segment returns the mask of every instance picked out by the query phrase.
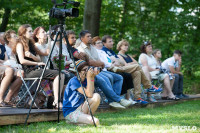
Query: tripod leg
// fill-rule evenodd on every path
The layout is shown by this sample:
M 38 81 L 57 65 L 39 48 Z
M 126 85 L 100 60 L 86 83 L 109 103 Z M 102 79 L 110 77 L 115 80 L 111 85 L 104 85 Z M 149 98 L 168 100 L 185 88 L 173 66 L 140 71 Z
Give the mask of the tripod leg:
M 85 93 L 85 91 L 82 85 L 82 83 L 80 79 L 80 76 L 77 70 L 77 67 L 76 67 L 74 58 L 72 52 L 71 47 L 69 43 L 68 39 L 65 32 L 64 33 L 64 37 L 67 43 L 67 48 L 70 55 L 70 57 L 72 60 L 75 67 L 76 73 L 79 81 L 81 85 L 81 87 L 83 91 L 84 96 L 86 100 L 86 102 L 88 106 L 89 111 L 92 118 L 93 123 L 96 128 L 96 124 L 94 120 L 94 116 L 93 115 L 89 104 L 88 99 Z
M 42 73 L 39 79 L 39 82 L 35 93 L 32 101 L 31 104 L 30 108 L 25 121 L 24 125 L 27 125 L 27 123 L 31 110 L 36 97 L 38 91 L 41 83 L 42 79 L 47 67 L 48 63 L 49 62 L 54 48 L 58 37 L 60 33 L 61 32 L 57 32 L 56 34 L 56 38 L 54 42 L 53 46 L 50 53 L 48 57 L 48 59 L 46 63 Z

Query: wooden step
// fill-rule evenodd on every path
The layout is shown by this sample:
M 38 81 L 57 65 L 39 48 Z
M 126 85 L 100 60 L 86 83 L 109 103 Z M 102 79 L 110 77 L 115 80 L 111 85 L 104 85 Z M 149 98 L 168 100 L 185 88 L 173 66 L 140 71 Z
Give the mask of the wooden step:
M 0 108 L 0 125 L 5 125 L 18 124 L 22 124 L 24 123 L 28 113 L 29 109 L 17 108 Z M 58 116 L 58 112 L 57 109 L 32 109 L 28 121 L 28 123 L 36 122 L 51 121 L 56 121 Z M 171 105 L 184 102 L 185 101 L 196 100 L 200 100 L 200 94 L 197 95 L 190 95 L 190 98 L 186 99 L 182 99 L 178 101 L 166 100 L 158 100 L 158 102 L 154 103 L 149 103 L 149 104 L 145 106 L 137 105 L 135 104 L 128 108 L 142 108 L 140 107 L 153 108 L 163 106 Z M 109 105 L 105 103 L 100 105 L 97 111 L 99 113 L 107 112 L 108 110 L 109 112 L 118 111 L 109 107 Z M 60 112 L 60 120 L 63 120 L 64 118 L 61 110 Z

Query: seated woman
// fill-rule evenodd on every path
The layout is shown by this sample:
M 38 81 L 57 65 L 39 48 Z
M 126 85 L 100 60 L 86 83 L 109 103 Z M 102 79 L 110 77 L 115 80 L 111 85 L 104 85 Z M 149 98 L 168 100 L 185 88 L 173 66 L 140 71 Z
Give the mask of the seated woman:
M 22 84 L 21 75 L 24 76 L 24 73 L 21 69 L 21 73 L 18 68 L 22 66 L 20 66 L 18 67 L 19 64 L 17 63 L 14 55 L 12 51 L 13 47 L 16 43 L 18 38 L 15 31 L 13 30 L 9 30 L 7 31 L 6 31 L 4 35 L 4 39 L 6 43 L 6 52 L 7 52 L 5 57 L 8 59 L 5 59 L 4 65 L 6 65 L 13 68 L 14 70 L 14 80 L 11 86 L 11 87 L 14 86 L 15 88 L 15 92 L 13 92 L 13 94 L 12 98 L 10 102 L 11 103 L 13 104 L 17 102 L 18 99 L 19 101 L 18 93 Z
M 173 74 L 174 73 L 171 73 L 162 67 L 161 64 L 162 63 L 161 60 L 162 57 L 161 50 L 157 49 L 156 48 L 153 52 L 153 56 L 154 56 L 157 62 L 158 67 L 161 68 L 163 73 L 167 73 L 169 75 L 170 79 L 170 84 L 171 88 L 172 88 L 174 84 L 175 78 Z
M 21 64 L 23 69 L 25 73 L 25 77 L 29 78 L 33 78 L 40 77 L 43 71 L 43 66 L 45 65 L 44 63 L 40 61 L 40 56 L 39 58 L 38 52 L 39 50 L 35 47 L 33 39 L 33 35 L 32 28 L 29 24 L 25 24 L 21 26 L 20 26 L 18 30 L 19 39 L 16 44 L 13 50 L 14 54 L 15 52 L 19 63 Z M 57 108 L 58 107 L 58 96 L 59 86 L 58 88 L 59 79 L 58 74 L 60 73 L 56 70 L 54 70 L 46 69 L 46 70 L 43 76 L 44 79 L 53 79 L 54 83 L 53 81 L 54 100 L 54 104 Z M 61 83 L 60 92 L 62 92 L 64 81 L 64 76 L 65 75 L 61 74 Z M 62 107 L 62 103 L 59 103 L 60 105 L 60 107 Z
M 150 80 L 153 78 L 151 77 L 157 78 L 162 81 L 164 81 L 164 87 L 162 95 L 162 99 L 165 100 L 176 100 L 180 99 L 176 97 L 175 96 L 172 91 L 172 89 L 170 85 L 170 82 L 169 75 L 165 74 L 159 74 L 160 69 L 157 68 L 158 66 L 157 62 L 153 55 L 152 54 L 152 46 L 151 42 L 145 42 L 145 43 L 141 45 L 141 50 L 142 54 L 139 57 L 139 61 L 138 61 L 140 65 L 141 65 L 144 72 L 148 79 Z
M 133 58 L 127 54 L 125 53 L 128 52 L 129 44 L 126 40 L 120 40 L 122 41 L 118 42 L 117 47 L 118 52 L 119 50 L 118 56 L 124 63 L 126 65 L 138 64 L 138 62 Z M 153 102 L 158 102 L 153 98 L 155 97 L 152 97 L 150 93 L 148 93 L 147 98 L 147 100 Z M 139 78 L 141 79 L 137 81 L 141 84 L 142 82 L 144 85 L 145 80 L 144 82 L 143 78 Z M 142 70 L 141 74 L 145 76 L 144 72 Z
M 46 62 L 48 58 L 48 56 L 50 52 L 50 45 L 47 44 L 47 34 L 44 28 L 45 27 L 40 27 L 42 26 L 38 27 L 33 31 L 33 38 L 35 42 L 35 46 L 39 49 L 38 53 L 39 51 L 38 55 L 39 53 L 42 62 L 46 63 Z M 49 68 L 49 65 L 48 66 Z
M 47 34 L 44 28 L 40 26 L 36 28 L 33 33 L 33 37 L 36 43 L 35 42 L 35 46 L 40 50 L 38 53 L 40 55 L 42 62 L 46 63 L 48 59 L 48 55 L 50 54 L 51 47 L 51 43 L 47 44 Z M 64 85 L 67 85 L 68 81 L 75 75 L 71 73 L 63 70 L 62 71 L 65 75 L 65 80 Z M 59 42 L 57 42 L 55 48 L 54 46 L 53 52 L 51 57 L 53 57 L 57 55 L 58 57 L 59 53 Z M 63 50 L 62 52 L 64 52 L 63 55 L 69 55 L 69 54 L 65 52 L 68 50 L 64 50 L 66 48 L 63 48 Z M 49 69 L 51 65 L 50 64 L 52 63 L 48 63 Z M 68 58 L 69 61 L 69 56 L 65 57 Z M 48 94 L 51 91 L 47 91 Z M 62 66 L 63 68 L 66 66 Z M 70 61 L 69 63 L 71 63 Z
M 93 124 L 92 118 L 89 111 L 87 103 L 83 94 L 83 91 L 80 83 L 77 77 L 71 78 L 66 88 L 64 93 L 63 104 L 63 114 L 66 120 L 66 122 L 78 124 Z M 91 67 L 88 71 L 88 63 L 83 60 L 78 60 L 76 63 L 77 69 L 80 76 L 81 81 L 86 95 L 88 97 L 88 101 L 92 112 L 94 114 L 98 107 L 100 103 L 100 96 L 98 93 L 94 93 L 94 78 L 99 72 L 96 68 L 92 69 Z M 94 117 L 94 122 L 95 120 L 96 125 L 99 125 L 99 121 L 98 119 Z

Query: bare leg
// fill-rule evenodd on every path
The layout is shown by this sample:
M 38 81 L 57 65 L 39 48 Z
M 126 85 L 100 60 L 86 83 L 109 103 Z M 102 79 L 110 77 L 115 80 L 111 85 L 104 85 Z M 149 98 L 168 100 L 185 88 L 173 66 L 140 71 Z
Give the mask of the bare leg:
M 174 77 L 171 81 L 170 79 L 170 87 L 173 88 L 174 83 L 175 79 Z
M 170 87 L 170 82 L 169 75 L 167 75 L 164 79 L 164 89 L 166 89 L 167 93 L 169 98 L 171 98 L 175 97 L 173 93 L 172 92 L 171 85 Z
M 13 69 L 8 67 L 8 68 L 5 69 L 5 75 L 2 81 L 1 80 L 0 91 L 0 102 L 2 102 L 3 101 L 3 97 L 5 92 L 7 89 L 13 78 L 14 70 Z
M 166 91 L 165 86 L 163 86 L 162 97 L 167 97 L 168 96 L 167 93 L 167 89 Z
M 54 99 L 54 103 L 57 104 L 58 104 L 58 98 L 59 84 L 59 76 L 57 76 L 54 80 L 53 85 Z M 64 84 L 64 74 L 61 74 L 61 79 L 60 86 L 61 90 L 60 91 L 60 95 L 61 95 Z M 60 103 L 61 106 L 59 107 L 62 107 L 62 104 Z
M 77 120 L 77 123 L 86 124 L 94 125 L 93 124 L 93 123 L 91 115 L 85 114 L 81 114 Z M 95 124 L 98 125 L 100 124 L 98 119 L 94 117 Z
M 22 81 L 20 77 L 17 77 L 17 78 L 11 85 L 8 93 L 4 101 L 7 102 L 11 101 L 11 98 L 15 95 L 13 94 L 18 94 L 20 88 L 22 84 Z
M 85 114 L 81 114 L 78 119 L 77 122 L 80 123 L 89 124 L 93 124 L 92 118 L 89 111 L 87 103 L 85 102 L 82 107 L 82 112 Z M 94 114 L 98 107 L 100 103 L 100 99 L 101 99 L 99 94 L 98 93 L 94 93 L 92 98 L 88 98 L 88 100 L 92 113 Z M 94 117 L 94 122 L 95 120 L 96 125 L 99 125 L 99 121 L 98 119 Z
M 98 107 L 99 106 L 101 97 L 100 96 L 98 93 L 94 93 L 92 98 L 88 98 L 88 100 L 92 113 L 94 114 Z M 85 102 L 82 107 L 82 112 L 84 112 L 86 114 L 90 114 L 88 107 L 87 102 Z

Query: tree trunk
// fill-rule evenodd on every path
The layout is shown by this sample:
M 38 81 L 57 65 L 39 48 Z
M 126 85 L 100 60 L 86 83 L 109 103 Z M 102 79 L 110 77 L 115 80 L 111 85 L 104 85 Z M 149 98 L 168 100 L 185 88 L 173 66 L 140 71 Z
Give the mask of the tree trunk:
M 120 26 L 121 24 L 120 29 L 119 38 L 123 38 L 123 37 L 125 33 L 125 28 L 127 24 L 127 8 L 129 0 L 124 0 L 123 7 L 123 11 L 121 21 L 121 22 Z
M 5 32 L 9 19 L 10 13 L 11 13 L 11 9 L 9 8 L 5 8 L 5 12 L 4 13 L 2 22 L 0 26 L 0 32 Z
M 92 36 L 96 36 L 99 35 L 100 20 L 101 6 L 102 0 L 85 0 L 84 18 L 83 19 L 83 29 L 85 30 L 89 30 L 91 32 Z

